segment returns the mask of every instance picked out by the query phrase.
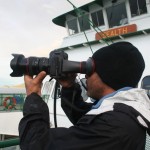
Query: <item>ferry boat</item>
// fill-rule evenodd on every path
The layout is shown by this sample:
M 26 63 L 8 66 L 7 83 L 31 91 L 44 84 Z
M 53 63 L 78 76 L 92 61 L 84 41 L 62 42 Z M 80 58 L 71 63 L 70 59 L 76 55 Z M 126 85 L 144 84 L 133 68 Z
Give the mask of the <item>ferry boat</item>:
M 130 42 L 138 48 L 142 54 L 144 58 L 146 66 L 145 70 L 141 79 L 139 83 L 138 87 L 146 89 L 149 96 L 150 94 L 150 61 L 149 56 L 150 48 L 149 50 L 150 34 L 150 0 L 94 0 L 84 5 L 77 8 L 75 5 L 68 0 L 68 1 L 73 7 L 73 9 L 59 16 L 55 17 L 52 21 L 57 25 L 66 28 L 68 35 L 67 37 L 64 37 L 61 47 L 58 49 L 64 51 L 69 55 L 69 60 L 76 61 L 85 61 L 97 50 L 107 45 L 120 41 L 126 41 Z M 145 149 L 150 149 L 150 139 L 148 135 L 147 137 L 146 145 Z M 52 83 L 55 84 L 55 82 Z
M 90 57 L 91 57 L 94 52 L 102 47 L 118 41 L 129 41 L 138 48 L 141 52 L 145 60 L 146 68 L 142 77 L 148 76 L 150 73 L 149 44 L 150 42 L 150 0 L 94 0 L 84 5 L 77 8 L 75 5 L 68 0 L 73 9 L 63 14 L 56 17 L 52 20 L 54 24 L 66 28 L 68 35 L 67 37 L 64 37 L 62 44 L 58 50 L 62 50 L 66 52 L 69 56 L 69 60 L 76 61 L 86 61 Z M 51 116 L 53 117 L 53 106 L 55 86 L 56 82 L 54 80 L 45 83 L 42 93 L 48 96 L 44 98 L 50 109 Z M 57 112 L 59 116 L 58 119 L 58 126 L 65 126 L 67 127 L 71 125 L 69 121 L 64 115 L 64 113 L 60 107 L 60 103 L 59 92 L 60 88 L 58 88 L 57 103 Z M 54 121 L 52 121 L 51 124 L 52 128 L 54 125 Z M 146 86 L 149 87 L 145 90 L 150 91 L 150 86 Z M 150 148 L 149 144 L 147 144 L 146 149 Z M 141 87 L 141 80 L 138 86 Z M 15 123 L 18 124 L 18 122 Z

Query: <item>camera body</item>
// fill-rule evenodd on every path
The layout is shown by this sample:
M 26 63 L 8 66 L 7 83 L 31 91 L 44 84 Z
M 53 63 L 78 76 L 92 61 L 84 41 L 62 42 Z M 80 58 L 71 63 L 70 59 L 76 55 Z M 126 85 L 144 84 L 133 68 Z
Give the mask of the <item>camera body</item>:
M 59 51 L 55 50 L 56 51 L 52 51 L 49 55 L 49 59 L 48 61 L 49 65 L 47 75 L 48 73 L 51 77 L 56 78 L 58 78 L 62 76 L 63 76 L 62 69 L 63 71 L 63 64 L 65 60 L 68 60 L 68 54 L 63 51 Z
M 42 71 L 44 71 L 49 75 L 54 78 L 60 78 L 64 76 L 65 76 L 66 73 L 81 73 L 85 74 L 90 75 L 94 72 L 95 68 L 94 62 L 91 57 L 86 61 L 79 62 L 73 61 L 69 61 L 68 58 L 68 54 L 63 51 L 57 50 L 55 50 L 51 52 L 50 51 L 49 58 L 43 57 L 31 57 L 25 58 L 24 55 L 20 54 L 11 54 L 15 57 L 11 60 L 10 64 L 10 68 L 11 67 L 13 71 L 10 75 L 10 76 L 15 77 L 20 77 L 24 75 L 25 74 L 32 75 L 30 76 L 36 75 Z

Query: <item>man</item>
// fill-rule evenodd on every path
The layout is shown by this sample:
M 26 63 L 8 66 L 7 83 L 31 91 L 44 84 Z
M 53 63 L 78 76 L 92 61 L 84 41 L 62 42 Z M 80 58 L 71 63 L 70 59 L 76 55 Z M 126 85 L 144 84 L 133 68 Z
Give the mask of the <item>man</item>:
M 81 91 L 79 85 L 75 83 L 75 75 L 71 75 L 67 80 L 62 80 L 58 81 L 62 84 L 62 107 L 67 115 L 74 125 L 69 128 L 50 128 L 49 111 L 46 103 L 41 99 L 41 92 L 42 82 L 46 75 L 46 72 L 41 72 L 34 78 L 27 75 L 24 78 L 26 87 L 27 95 L 24 106 L 23 111 L 24 116 L 19 125 L 20 146 L 22 150 L 96 150 L 145 150 L 146 131 L 150 133 L 149 126 L 150 128 L 150 103 L 145 91 L 140 89 L 136 88 L 145 67 L 145 64 L 142 56 L 138 49 L 128 42 L 119 42 L 108 46 L 104 47 L 96 51 L 92 56 L 95 66 L 95 71 L 90 75 L 86 75 L 87 83 L 87 94 L 96 102 L 90 103 L 84 102 L 81 96 Z
M 121 25 L 123 25 L 128 24 L 128 20 L 126 16 L 123 14 L 121 15 L 121 19 L 119 23 Z

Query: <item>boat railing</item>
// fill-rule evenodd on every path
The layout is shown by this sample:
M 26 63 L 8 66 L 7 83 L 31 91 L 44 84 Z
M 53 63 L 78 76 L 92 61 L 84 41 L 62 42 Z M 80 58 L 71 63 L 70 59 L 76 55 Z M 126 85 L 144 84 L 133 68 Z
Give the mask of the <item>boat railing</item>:
M 0 150 L 20 150 L 19 143 L 19 138 L 11 138 L 13 139 L 9 139 L 1 141 L 0 142 Z

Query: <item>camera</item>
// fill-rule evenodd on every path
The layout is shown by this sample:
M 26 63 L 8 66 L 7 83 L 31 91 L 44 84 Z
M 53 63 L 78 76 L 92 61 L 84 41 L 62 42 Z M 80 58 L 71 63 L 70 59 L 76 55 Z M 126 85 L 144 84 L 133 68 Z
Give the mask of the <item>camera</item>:
M 24 75 L 25 74 L 32 75 L 30 76 L 36 75 L 42 71 L 44 71 L 49 75 L 54 78 L 59 78 L 63 77 L 66 73 L 79 73 L 86 74 L 90 76 L 94 71 L 94 63 L 92 59 L 93 58 L 90 58 L 86 61 L 77 62 L 75 61 L 69 61 L 68 58 L 68 54 L 63 51 L 58 50 L 54 50 L 49 54 L 49 58 L 43 57 L 31 57 L 25 58 L 24 55 L 20 54 L 11 54 L 15 57 L 11 60 L 10 64 L 10 68 L 11 67 L 13 71 L 10 75 L 12 77 L 20 77 Z

